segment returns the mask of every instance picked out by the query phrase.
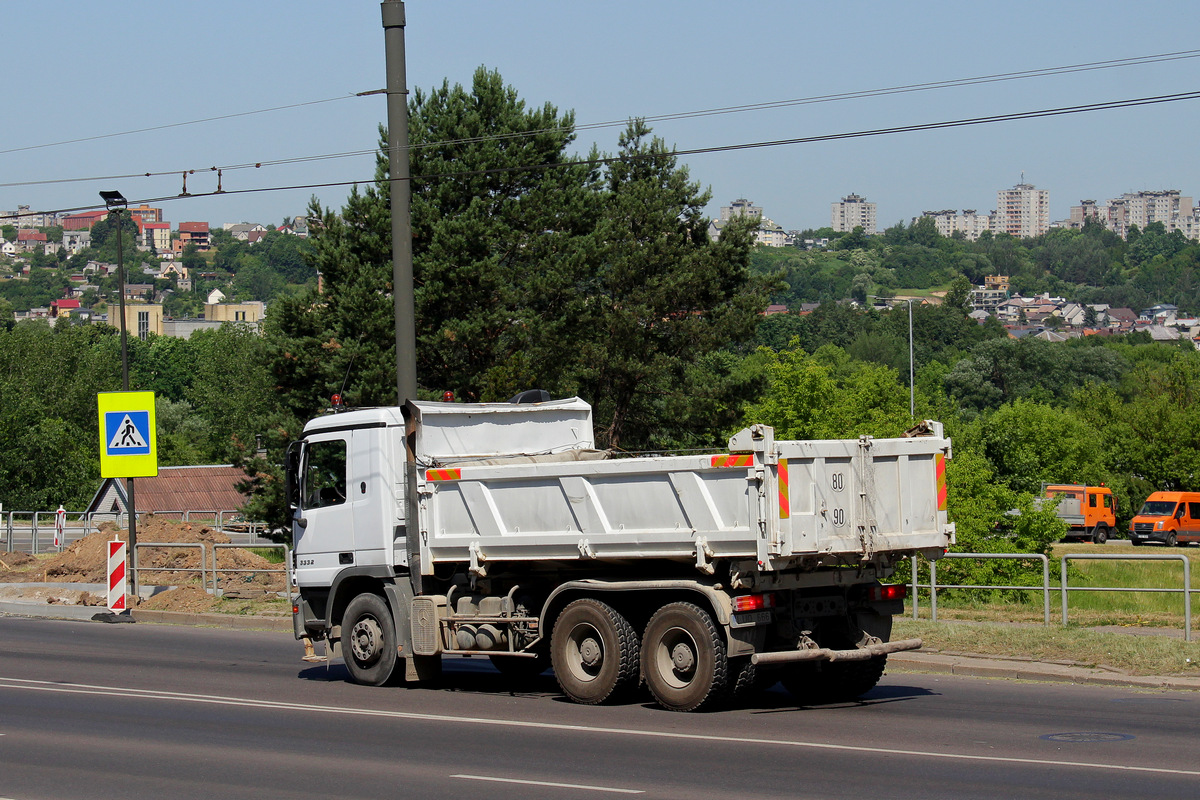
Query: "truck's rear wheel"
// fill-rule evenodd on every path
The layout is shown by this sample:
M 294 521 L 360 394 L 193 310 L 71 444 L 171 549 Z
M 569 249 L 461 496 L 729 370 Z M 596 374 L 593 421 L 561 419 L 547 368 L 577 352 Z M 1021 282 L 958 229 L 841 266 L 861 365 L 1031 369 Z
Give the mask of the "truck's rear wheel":
M 886 655 L 875 657 L 864 661 L 814 662 L 794 664 L 787 667 L 781 677 L 782 684 L 800 704 L 809 704 L 843 702 L 855 699 L 873 689 L 882 676 L 886 665 Z
M 341 649 L 347 669 L 355 682 L 368 685 L 384 685 L 392 677 L 397 661 L 397 653 L 393 618 L 385 600 L 376 594 L 360 594 L 353 599 L 347 607 L 343 617 L 342 628 Z
M 707 612 L 692 603 L 676 602 L 660 608 L 648 622 L 642 642 L 642 670 L 647 684 L 656 701 L 664 708 L 675 711 L 692 711 L 720 699 L 726 689 L 728 664 L 725 645 L 721 633 Z
M 572 602 L 562 611 L 554 625 L 551 643 L 551 659 L 556 678 L 562 691 L 575 702 L 592 705 L 602 703 L 625 689 L 636 685 L 638 680 L 638 643 L 636 634 L 627 620 L 608 604 L 586 597 Z

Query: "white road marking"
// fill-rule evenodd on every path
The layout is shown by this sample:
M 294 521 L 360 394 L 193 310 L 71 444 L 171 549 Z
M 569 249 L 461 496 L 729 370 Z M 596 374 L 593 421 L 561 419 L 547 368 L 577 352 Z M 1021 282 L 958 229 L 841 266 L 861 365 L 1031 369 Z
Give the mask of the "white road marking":
M 552 782 L 514 779 L 497 777 L 455 774 L 448 777 L 469 780 L 484 781 L 558 788 L 564 788 L 615 793 L 632 794 L 643 794 L 644 790 L 638 790 Z
M 781 739 L 768 739 L 605 727 L 529 721 L 521 721 L 316 705 L 186 693 L 0 677 L 0 688 L 58 693 L 106 696 L 293 711 L 300 713 L 332 714 L 499 727 L 549 730 L 631 737 L 669 739 L 719 744 L 776 747 L 936 759 L 1053 767 L 1062 767 L 1200 777 L 1200 770 L 1194 770 L 1102 763 L 913 750 Z

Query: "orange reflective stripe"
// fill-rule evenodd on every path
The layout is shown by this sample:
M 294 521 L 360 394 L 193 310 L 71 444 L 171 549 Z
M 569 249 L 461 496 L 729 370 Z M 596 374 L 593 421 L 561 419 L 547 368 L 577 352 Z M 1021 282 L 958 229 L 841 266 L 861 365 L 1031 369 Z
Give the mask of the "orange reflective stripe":
M 444 481 L 459 480 L 461 477 L 461 470 L 457 468 L 451 469 L 431 469 L 426 471 L 426 481 Z
M 780 459 L 778 467 L 778 481 L 779 511 L 780 519 L 786 519 L 790 518 L 789 477 L 787 459 Z
M 711 463 L 712 467 L 748 467 L 753 465 L 753 454 L 742 454 L 740 455 L 716 455 L 712 456 Z
M 945 511 L 947 508 L 947 491 L 945 455 L 939 453 L 936 458 L 937 494 L 938 492 L 938 511 Z

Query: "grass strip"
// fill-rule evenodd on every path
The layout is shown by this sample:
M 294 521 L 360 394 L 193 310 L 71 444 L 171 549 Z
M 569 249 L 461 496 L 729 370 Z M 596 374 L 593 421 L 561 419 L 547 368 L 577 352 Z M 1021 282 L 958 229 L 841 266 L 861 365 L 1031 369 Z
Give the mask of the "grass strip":
M 1130 675 L 1168 675 L 1200 677 L 1200 644 L 1165 635 L 1133 635 L 1057 625 L 1043 626 L 1039 623 L 961 622 L 937 622 L 898 617 L 895 621 L 892 637 L 896 639 L 919 637 L 925 641 L 925 651 L 1024 659 L 1107 669 Z

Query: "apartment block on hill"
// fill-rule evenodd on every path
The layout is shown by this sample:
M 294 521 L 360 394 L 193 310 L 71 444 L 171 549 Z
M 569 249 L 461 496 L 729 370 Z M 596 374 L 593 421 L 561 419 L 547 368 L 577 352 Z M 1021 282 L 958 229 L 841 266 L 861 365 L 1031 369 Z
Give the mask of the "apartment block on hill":
M 869 202 L 863 197 L 852 193 L 831 204 L 831 226 L 835 232 L 852 232 L 857 227 L 861 226 L 865 234 L 874 235 L 877 231 L 877 211 L 876 204 Z

